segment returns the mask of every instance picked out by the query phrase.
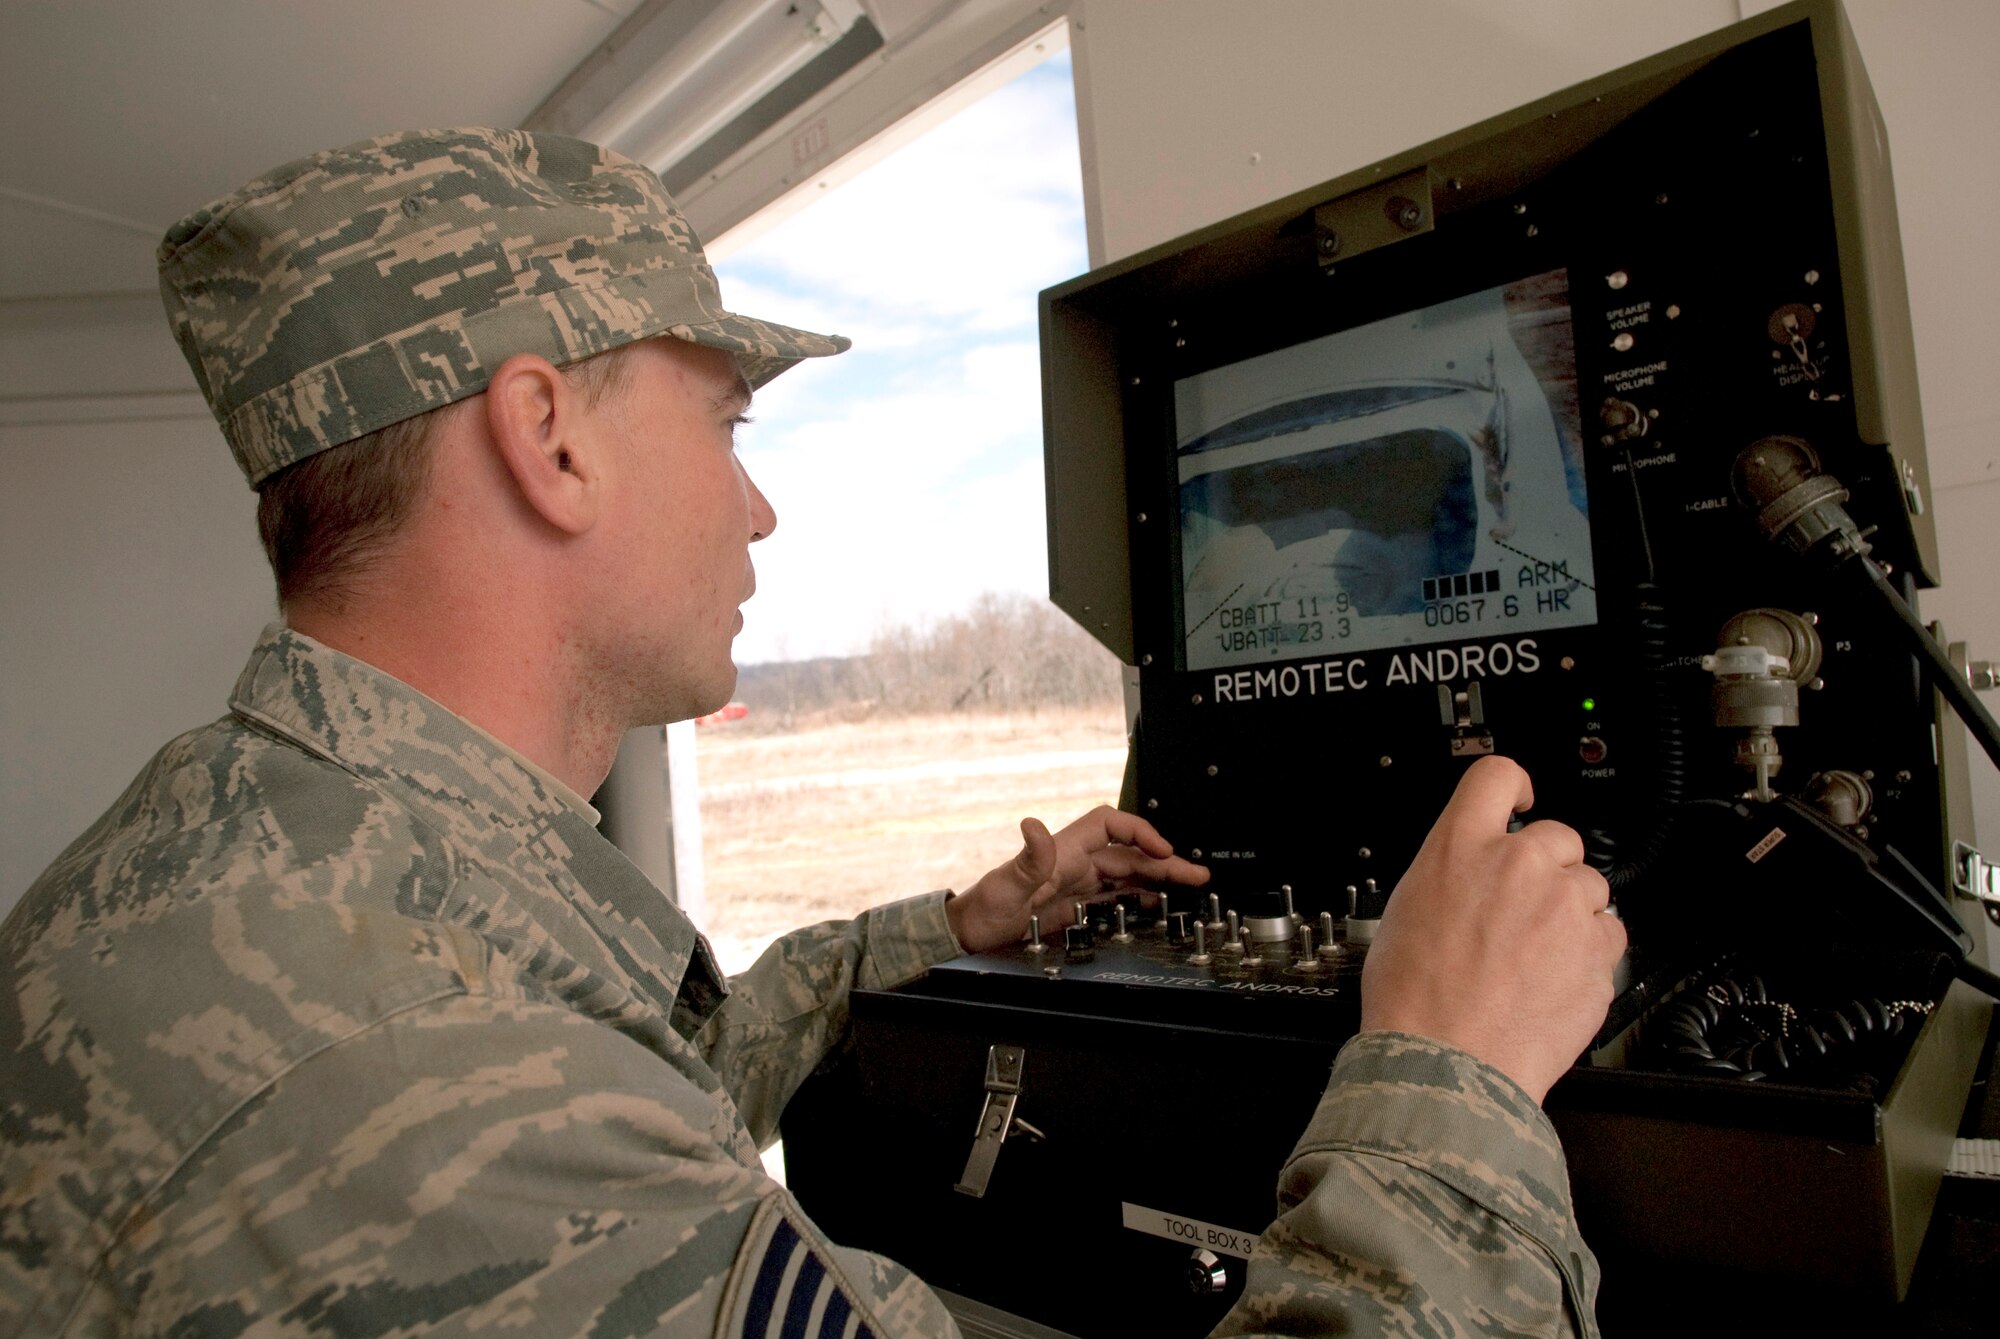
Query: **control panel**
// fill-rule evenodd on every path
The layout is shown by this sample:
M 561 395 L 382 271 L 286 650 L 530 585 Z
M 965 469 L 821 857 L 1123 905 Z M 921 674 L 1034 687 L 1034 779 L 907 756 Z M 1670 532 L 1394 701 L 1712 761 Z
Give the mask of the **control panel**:
M 946 964 L 895 991 L 856 994 L 852 1066 L 811 1087 L 798 1128 L 801 1200 L 837 1237 L 886 1250 L 941 1286 L 1077 1335 L 1205 1334 L 1241 1287 L 1241 1263 L 1272 1214 L 1271 1188 L 1360 1015 L 1363 968 L 1405 870 L 1468 765 L 1501 754 L 1530 772 L 1536 818 L 1569 823 L 1606 879 L 1632 943 L 1604 1029 L 1544 1103 L 1564 1142 L 1580 1223 L 1605 1266 L 1606 1331 L 1678 1316 L 1732 1282 L 1887 1304 L 1906 1288 L 1989 1014 L 1971 988 L 1981 862 L 1954 848 L 1947 797 L 1964 779 L 1938 730 L 1941 659 L 1908 609 L 1938 575 L 1885 143 L 1845 20 L 1833 0 L 1806 0 L 1055 288 L 1041 298 L 1053 598 L 1133 668 L 1138 694 L 1125 806 L 1214 874 L 1201 896 L 1117 893 L 1045 911 L 1020 944 Z M 1119 1287 L 1058 1299 L 1004 1269 L 1007 1244 L 1054 1224 Z

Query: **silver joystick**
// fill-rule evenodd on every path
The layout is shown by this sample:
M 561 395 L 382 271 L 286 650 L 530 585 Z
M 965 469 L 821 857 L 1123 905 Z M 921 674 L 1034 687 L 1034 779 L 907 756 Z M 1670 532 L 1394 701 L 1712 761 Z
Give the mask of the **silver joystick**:
M 1120 904 L 1115 909 L 1115 931 L 1112 937 L 1115 943 L 1131 943 L 1133 937 L 1129 931 L 1127 923 L 1127 911 L 1124 905 Z
M 1028 951 L 1032 954 L 1041 954 L 1047 952 L 1047 946 L 1043 939 L 1040 916 L 1031 914 L 1029 919 L 1028 944 Z
M 1187 961 L 1192 965 L 1207 966 L 1212 962 L 1212 956 L 1208 953 L 1206 943 L 1206 926 L 1198 921 L 1194 927 L 1194 951 Z
M 1293 885 L 1285 884 L 1280 887 L 1282 898 L 1284 915 L 1296 925 L 1301 922 L 1301 918 L 1295 906 Z
M 1225 925 L 1219 894 L 1211 893 L 1208 898 L 1209 908 L 1209 914 L 1208 925 L 1210 929 L 1218 932 L 1224 929 Z
M 1240 941 L 1242 930 L 1239 913 L 1231 909 L 1226 915 L 1226 938 L 1219 951 L 1232 955 L 1239 954 L 1244 950 Z

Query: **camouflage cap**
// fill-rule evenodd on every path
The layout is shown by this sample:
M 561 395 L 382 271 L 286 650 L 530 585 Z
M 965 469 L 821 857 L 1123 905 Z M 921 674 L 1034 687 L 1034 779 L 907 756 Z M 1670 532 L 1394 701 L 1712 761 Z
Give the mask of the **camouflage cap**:
M 532 352 L 560 365 L 661 334 L 738 353 L 754 387 L 803 358 L 839 353 L 850 342 L 728 313 L 698 241 L 654 172 L 613 152 L 572 139 L 517 130 L 465 128 L 393 133 L 313 155 L 274 170 L 171 227 L 158 250 L 161 288 L 173 332 L 252 487 L 299 459 L 481 391 L 502 360 Z

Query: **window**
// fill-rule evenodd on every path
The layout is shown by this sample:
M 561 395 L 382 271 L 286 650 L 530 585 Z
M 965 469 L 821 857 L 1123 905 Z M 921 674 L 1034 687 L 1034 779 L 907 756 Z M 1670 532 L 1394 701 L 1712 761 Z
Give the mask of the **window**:
M 730 307 L 855 339 L 851 353 L 798 366 L 761 391 L 740 440 L 743 461 L 777 508 L 778 530 L 754 550 L 759 585 L 736 643 L 741 715 L 698 728 L 707 931 L 729 971 L 746 966 L 770 939 L 796 926 L 975 877 L 1016 852 L 1018 819 L 1032 813 L 1056 827 L 1095 804 L 1115 801 L 1125 756 L 1118 662 L 1046 602 L 1036 292 L 1087 268 L 1070 67 L 1063 51 L 775 226 L 717 266 Z

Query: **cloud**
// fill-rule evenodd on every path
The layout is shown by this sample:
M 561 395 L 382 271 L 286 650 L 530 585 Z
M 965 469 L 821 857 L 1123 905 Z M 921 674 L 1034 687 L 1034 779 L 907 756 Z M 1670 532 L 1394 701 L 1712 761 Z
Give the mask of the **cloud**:
M 1080 272 L 1086 264 L 1080 166 L 1067 69 L 1044 66 L 993 93 L 782 223 L 724 264 L 725 287 L 808 293 L 822 319 L 851 334 L 865 321 L 894 333 L 909 324 L 948 321 L 984 330 L 1034 324 L 1036 292 Z
M 765 234 L 719 268 L 731 309 L 855 338 L 853 353 L 802 364 L 760 391 L 740 441 L 741 458 L 778 510 L 778 530 L 753 551 L 760 579 L 736 645 L 738 663 L 857 652 L 885 622 L 926 622 L 961 610 L 985 590 L 1046 593 L 1036 292 L 1083 269 L 1086 241 L 1067 62 L 1041 67 L 978 103 Z

